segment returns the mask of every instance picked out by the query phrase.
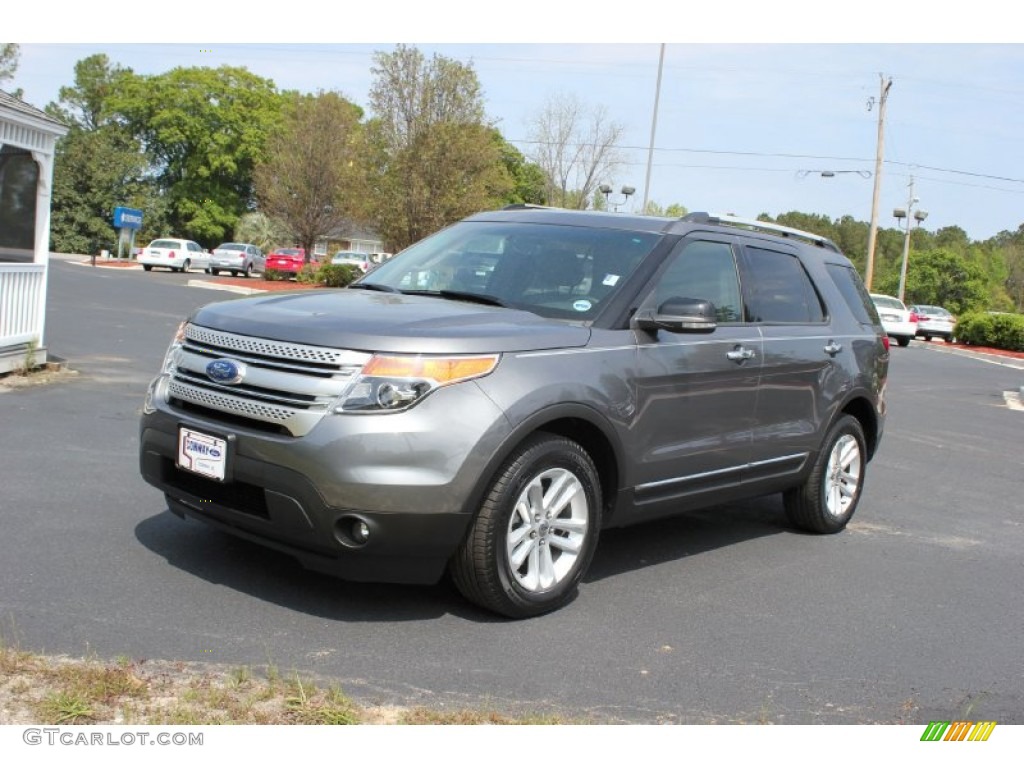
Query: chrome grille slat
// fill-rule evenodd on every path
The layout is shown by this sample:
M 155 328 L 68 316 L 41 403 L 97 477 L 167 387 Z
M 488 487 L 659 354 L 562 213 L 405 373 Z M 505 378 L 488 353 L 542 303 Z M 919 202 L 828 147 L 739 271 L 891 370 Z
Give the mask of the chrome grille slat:
M 336 397 L 346 385 L 351 374 L 336 379 L 298 374 L 294 372 L 262 366 L 257 362 L 246 361 L 248 366 L 244 384 L 236 386 L 239 390 L 248 386 L 313 397 Z M 178 365 L 203 380 L 208 380 L 205 371 L 209 359 L 183 349 Z M 231 389 L 236 389 L 231 385 L 226 385 Z M 242 358 L 230 358 L 238 361 Z
M 242 353 L 248 352 L 259 355 L 293 361 L 310 361 L 340 366 L 346 363 L 362 363 L 368 358 L 367 354 L 352 351 L 287 342 L 268 340 L 204 328 L 193 324 L 187 324 L 184 335 L 189 339 Z
M 251 337 L 188 324 L 185 329 L 185 341 L 176 354 L 175 369 L 168 384 L 168 396 L 183 403 L 282 428 L 294 436 L 306 435 L 330 410 L 331 406 L 371 357 L 369 353 Z M 221 358 L 234 360 L 245 365 L 244 378 L 238 385 L 213 382 L 206 373 L 206 366 L 212 360 Z
M 301 410 L 280 405 L 265 403 L 196 387 L 173 379 L 168 388 L 170 396 L 195 405 L 267 423 L 283 426 L 293 435 L 305 435 L 321 419 L 327 410 Z
M 318 398 L 309 399 L 293 398 L 283 395 L 255 390 L 253 388 L 242 385 L 233 386 L 214 383 L 205 378 L 190 371 L 185 373 L 180 367 L 175 377 L 176 381 L 198 387 L 213 390 L 236 397 L 249 397 L 263 402 L 283 404 L 298 409 L 305 409 L 318 404 Z

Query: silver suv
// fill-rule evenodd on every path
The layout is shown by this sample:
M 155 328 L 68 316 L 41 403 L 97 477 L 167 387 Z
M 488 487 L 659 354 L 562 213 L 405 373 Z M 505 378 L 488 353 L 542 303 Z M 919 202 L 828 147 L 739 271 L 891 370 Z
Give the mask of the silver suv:
M 164 492 L 170 510 L 291 554 L 308 567 L 352 580 L 432 583 L 448 570 L 467 599 L 512 618 L 555 610 L 573 598 L 604 530 L 749 497 L 781 491 L 791 523 L 804 530 L 828 534 L 842 530 L 854 513 L 883 430 L 889 348 L 875 309 L 851 263 L 825 238 L 770 224 L 699 213 L 676 219 L 521 207 L 472 216 L 410 247 L 347 288 L 241 299 L 206 305 L 182 324 L 147 395 L 141 425 L 141 471 L 146 480 Z

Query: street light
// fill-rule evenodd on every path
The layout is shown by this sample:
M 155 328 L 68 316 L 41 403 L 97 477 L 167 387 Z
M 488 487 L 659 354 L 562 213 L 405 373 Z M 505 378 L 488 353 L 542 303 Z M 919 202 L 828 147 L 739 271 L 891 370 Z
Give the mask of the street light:
M 599 191 L 605 195 L 607 205 L 614 205 L 615 212 L 618 212 L 618 206 L 623 205 L 627 202 L 629 197 L 635 193 L 635 188 L 631 186 L 622 185 L 620 192 L 623 196 L 622 200 L 613 204 L 610 201 L 610 195 L 613 191 L 611 186 L 607 184 L 601 184 L 599 187 Z
M 824 178 L 830 178 L 834 177 L 838 174 L 856 174 L 863 178 L 871 178 L 872 172 L 865 170 L 834 170 L 830 169 L 822 170 L 805 170 L 801 169 L 796 172 L 797 177 L 801 179 L 813 174 L 819 175 Z
M 915 197 L 913 193 L 914 187 L 914 181 L 912 176 L 910 177 L 908 203 L 906 209 L 900 208 L 893 209 L 893 215 L 898 221 L 898 225 L 902 225 L 902 219 L 907 219 L 905 227 L 906 228 L 898 293 L 899 300 L 904 302 L 906 278 L 908 265 L 911 231 L 913 224 L 911 219 L 917 222 L 918 226 L 927 218 L 928 212 L 921 210 L 914 211 L 913 206 L 919 202 L 919 198 Z

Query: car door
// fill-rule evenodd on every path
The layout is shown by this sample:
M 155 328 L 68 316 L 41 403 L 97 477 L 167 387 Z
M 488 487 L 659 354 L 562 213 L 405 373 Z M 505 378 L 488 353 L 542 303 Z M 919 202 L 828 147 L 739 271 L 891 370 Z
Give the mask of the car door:
M 647 517 L 642 508 L 647 504 L 652 517 L 668 502 L 676 505 L 685 497 L 738 484 L 749 460 L 761 359 L 760 333 L 745 322 L 733 239 L 727 236 L 699 235 L 680 242 L 652 282 L 638 309 L 657 309 L 670 299 L 702 299 L 714 303 L 717 324 L 711 332 L 636 331 L 638 343 L 635 381 L 637 410 L 632 427 L 631 444 L 635 473 L 633 490 L 639 518 Z
M 746 240 L 741 249 L 740 267 L 748 318 L 760 331 L 763 341 L 763 358 L 748 480 L 776 477 L 798 470 L 818 444 L 823 424 L 828 420 L 834 400 L 841 392 L 845 379 L 835 359 L 848 341 L 830 327 L 825 303 L 796 252 L 785 245 Z
M 206 269 L 210 266 L 210 261 L 209 257 L 198 243 L 191 241 L 187 242 L 188 257 L 191 263 L 192 268 L 199 269 Z

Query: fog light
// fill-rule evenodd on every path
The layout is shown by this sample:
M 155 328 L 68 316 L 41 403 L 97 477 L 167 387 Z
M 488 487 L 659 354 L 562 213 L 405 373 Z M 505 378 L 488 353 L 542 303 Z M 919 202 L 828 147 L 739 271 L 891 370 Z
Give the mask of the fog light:
M 358 544 L 364 544 L 369 540 L 370 530 L 366 523 L 362 521 L 357 521 L 352 528 L 352 539 Z
M 347 548 L 362 548 L 368 544 L 371 534 L 371 526 L 365 521 L 355 516 L 347 515 L 336 521 L 334 531 L 336 540 Z

